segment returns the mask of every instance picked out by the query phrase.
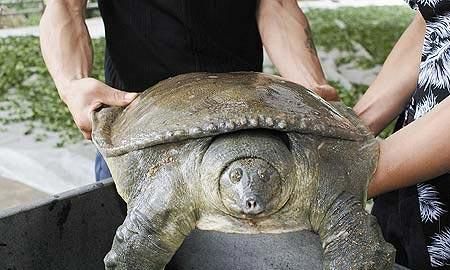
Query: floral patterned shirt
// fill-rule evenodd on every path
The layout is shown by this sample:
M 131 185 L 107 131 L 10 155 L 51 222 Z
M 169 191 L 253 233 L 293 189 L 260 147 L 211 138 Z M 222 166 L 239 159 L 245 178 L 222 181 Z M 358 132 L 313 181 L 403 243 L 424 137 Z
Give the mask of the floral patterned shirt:
M 400 127 L 404 126 L 421 117 L 430 111 L 439 103 L 450 95 L 450 0 L 408 0 L 410 6 L 420 11 L 426 22 L 426 30 L 418 81 L 415 92 L 399 121 Z M 425 243 L 432 269 L 450 269 L 450 175 L 446 174 L 437 178 L 417 185 L 418 208 L 423 230 Z

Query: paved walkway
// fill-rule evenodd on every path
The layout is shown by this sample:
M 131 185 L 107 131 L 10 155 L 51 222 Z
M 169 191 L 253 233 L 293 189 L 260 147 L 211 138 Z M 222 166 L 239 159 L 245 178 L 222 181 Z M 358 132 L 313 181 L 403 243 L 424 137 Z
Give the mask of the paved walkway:
M 82 142 L 68 145 L 63 148 L 57 148 L 58 137 L 54 134 L 47 132 L 48 138 L 40 142 L 36 142 L 33 134 L 29 135 L 23 135 L 27 128 L 24 124 L 14 124 L 5 126 L 6 131 L 0 131 L 0 177 L 6 178 L 18 181 L 40 191 L 53 194 L 65 191 L 90 183 L 94 182 L 94 166 L 93 162 L 96 152 L 94 147 L 91 142 Z M 40 131 L 36 130 L 35 133 Z
M 6 125 L 6 131 L 0 131 L 0 210 L 21 205 L 26 204 L 46 196 L 59 193 L 94 182 L 94 167 L 95 147 L 89 142 L 81 142 L 61 148 L 55 147 L 58 140 L 57 136 L 51 133 L 47 133 L 49 137 L 41 142 L 36 142 L 33 135 L 23 135 L 27 128 L 24 124 Z
M 15 207 L 35 201 L 49 196 L 48 194 L 32 188 L 29 186 L 19 182 L 11 180 L 6 178 L 0 177 L 0 210 Z

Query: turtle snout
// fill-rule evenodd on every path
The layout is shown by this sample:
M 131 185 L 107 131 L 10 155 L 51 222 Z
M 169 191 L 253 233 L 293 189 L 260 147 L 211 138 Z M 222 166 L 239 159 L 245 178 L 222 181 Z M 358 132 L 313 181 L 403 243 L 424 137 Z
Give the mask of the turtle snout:
M 282 205 L 282 183 L 280 174 L 274 166 L 261 158 L 243 158 L 232 162 L 223 172 L 220 179 L 220 194 L 224 205 L 230 214 L 242 218 L 250 219 L 259 218 L 270 215 L 279 209 Z
M 245 205 L 243 208 L 243 212 L 248 215 L 257 215 L 263 212 L 264 210 L 264 208 L 260 200 L 259 200 L 255 197 L 250 197 L 246 199 L 245 200 Z

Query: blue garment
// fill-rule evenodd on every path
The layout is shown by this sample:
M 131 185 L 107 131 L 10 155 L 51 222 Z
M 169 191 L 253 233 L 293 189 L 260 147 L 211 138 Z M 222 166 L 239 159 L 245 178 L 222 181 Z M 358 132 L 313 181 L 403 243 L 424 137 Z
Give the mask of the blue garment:
M 103 157 L 100 153 L 101 152 L 97 152 L 95 160 L 95 175 L 96 181 L 100 181 L 109 178 L 111 178 L 111 174 L 109 169 Z

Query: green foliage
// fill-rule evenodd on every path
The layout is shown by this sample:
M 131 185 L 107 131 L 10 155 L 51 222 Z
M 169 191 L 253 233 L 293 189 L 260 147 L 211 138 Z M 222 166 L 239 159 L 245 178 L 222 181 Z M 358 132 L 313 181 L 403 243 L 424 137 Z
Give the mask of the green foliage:
M 318 9 L 309 10 L 306 14 L 311 25 L 314 35 L 314 39 L 316 46 L 328 51 L 335 49 L 350 53 L 337 60 L 338 64 L 347 63 L 355 60 L 360 68 L 369 68 L 383 63 L 392 48 L 411 20 L 414 13 L 409 7 L 376 7 L 354 8 L 342 8 L 330 10 Z M 368 57 L 357 54 L 357 49 L 354 44 L 362 46 L 369 53 Z
M 42 12 L 42 1 L 4 1 L 0 0 L 0 8 L 2 11 L 3 16 L 0 16 L 0 28 L 4 28 L 19 27 L 24 26 L 37 25 L 41 16 Z M 7 13 L 9 15 L 3 15 Z
M 406 7 L 376 7 L 354 8 L 342 8 L 330 10 L 318 9 L 309 10 L 306 14 L 309 20 L 314 36 L 314 41 L 317 47 L 326 51 L 330 51 L 336 49 L 340 51 L 340 57 L 336 59 L 336 65 L 339 66 L 343 64 L 352 63 L 357 67 L 364 69 L 373 67 L 378 65 L 382 65 L 384 61 L 397 41 L 412 19 L 414 13 L 410 8 Z M 353 84 L 351 88 L 347 89 L 337 82 L 330 82 L 338 90 L 341 100 L 348 106 L 353 107 L 367 89 L 368 85 Z M 392 134 L 395 124 L 395 119 L 378 136 L 385 138 Z M 361 53 L 361 49 L 366 52 Z
M 46 129 L 60 134 L 61 138 L 59 145 L 81 139 L 81 135 L 74 124 L 69 111 L 61 101 L 41 57 L 38 38 L 33 37 L 0 38 L 0 127 L 12 122 L 26 122 L 29 126 L 28 134 L 32 134 L 35 126 L 42 126 Z M 310 10 L 306 13 L 310 21 L 316 45 L 325 50 L 337 49 L 348 53 L 337 59 L 337 64 L 356 62 L 359 67 L 370 67 L 382 63 L 392 47 L 410 20 L 412 15 L 410 9 L 395 7 L 367 7 L 365 8 L 342 8 L 334 10 Z M 93 40 L 94 54 L 94 64 L 93 77 L 103 80 L 104 39 Z M 364 85 L 354 85 L 349 89 L 343 89 L 341 85 L 335 84 L 340 93 L 341 99 L 349 106 L 353 106 L 368 87 Z M 355 48 L 355 44 L 359 44 L 369 53 L 369 57 L 361 56 Z M 45 134 L 40 133 L 34 135 L 37 140 L 45 140 Z M 386 131 L 383 136 L 390 132 Z
M 0 123 L 5 124 L 13 122 L 25 122 L 29 123 L 28 135 L 32 133 L 35 125 L 42 125 L 45 129 L 59 133 L 61 137 L 60 145 L 66 142 L 70 142 L 81 139 L 81 135 L 74 123 L 70 114 L 67 108 L 61 101 L 51 78 L 45 66 L 41 56 L 39 44 L 39 39 L 35 37 L 16 37 L 0 39 L 0 59 L 2 59 L 0 67 Z M 103 69 L 104 39 L 93 40 L 95 56 L 94 69 L 92 73 L 93 77 L 103 80 Z M 45 135 L 37 134 L 35 138 L 39 140 L 45 139 Z
M 343 103 L 350 107 L 354 107 L 359 99 L 360 99 L 365 92 L 368 88 L 368 86 L 366 85 L 356 84 L 354 85 L 349 89 L 344 88 L 342 85 L 337 82 L 331 80 L 330 84 L 338 91 L 340 99 Z M 379 137 L 383 138 L 387 138 L 390 134 L 391 135 L 394 129 L 396 120 L 393 120 L 381 133 L 380 131 Z
M 356 84 L 351 87 L 353 88 L 348 89 L 344 88 L 339 82 L 331 81 L 330 80 L 330 84 L 338 91 L 340 99 L 343 103 L 350 107 L 353 107 L 363 94 L 364 94 L 368 87 L 367 85 L 362 85 Z
M 28 26 L 33 26 L 38 25 L 42 14 L 44 9 L 43 1 L 39 0 L 0 0 L 0 8 L 3 14 L 10 14 L 0 16 L 0 28 L 10 28 Z M 86 13 L 86 18 L 99 17 L 100 13 L 97 7 L 97 0 L 88 2 Z

